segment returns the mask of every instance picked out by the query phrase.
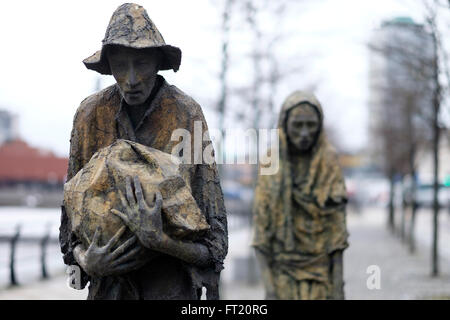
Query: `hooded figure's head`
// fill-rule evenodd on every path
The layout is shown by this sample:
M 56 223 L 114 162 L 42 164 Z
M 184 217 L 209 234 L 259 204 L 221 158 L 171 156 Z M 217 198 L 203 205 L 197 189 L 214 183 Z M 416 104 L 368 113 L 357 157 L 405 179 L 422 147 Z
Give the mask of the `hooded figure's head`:
M 284 102 L 281 109 L 278 123 L 279 133 L 280 163 L 280 179 L 284 180 L 283 184 L 292 185 L 291 166 L 305 165 L 296 162 L 290 155 L 299 151 L 303 154 L 307 153 L 311 155 L 309 159 L 308 171 L 304 178 L 305 183 L 300 188 L 302 193 L 311 197 L 320 207 L 324 207 L 328 199 L 332 199 L 336 202 L 340 202 L 346 195 L 344 182 L 338 160 L 337 154 L 335 150 L 328 141 L 323 126 L 323 120 L 324 118 L 322 106 L 316 97 L 311 93 L 300 91 L 295 91 L 288 96 Z M 307 130 L 308 139 L 308 143 L 302 151 L 302 128 L 299 130 L 289 130 L 289 122 L 298 118 L 294 115 L 303 116 L 305 120 L 300 124 L 311 124 L 311 130 Z M 311 121 L 316 117 L 315 121 Z M 287 188 L 286 186 L 280 189 Z
M 283 242 L 286 251 L 291 251 L 295 249 L 294 243 L 293 206 L 293 200 L 310 215 L 316 217 L 330 214 L 343 206 L 347 200 L 344 178 L 340 169 L 337 153 L 327 140 L 323 124 L 323 111 L 320 103 L 313 94 L 300 91 L 295 91 L 287 97 L 281 108 L 278 124 L 279 132 L 279 170 L 275 175 L 260 175 L 255 193 L 253 211 L 256 228 L 253 245 L 261 250 L 270 252 L 274 237 Z M 330 244 L 330 250 L 340 246 L 346 234 L 345 224 L 341 223 L 335 228 L 338 228 L 335 244 Z M 311 130 L 306 130 L 307 142 L 302 146 L 302 125 L 311 122 Z M 293 156 L 293 151 L 301 151 L 300 154 L 304 161 L 299 161 L 299 157 Z M 296 119 L 300 119 L 300 129 L 288 127 L 295 126 Z M 300 176 L 294 175 L 295 171 L 304 173 Z M 306 170 L 294 170 L 302 168 Z M 308 154 L 307 158 L 302 156 Z
M 321 137 L 323 124 L 323 113 L 321 105 L 314 95 L 306 92 L 296 91 L 288 96 L 283 105 L 280 114 L 278 128 L 282 130 L 286 138 L 290 154 L 291 153 L 302 153 L 311 151 Z

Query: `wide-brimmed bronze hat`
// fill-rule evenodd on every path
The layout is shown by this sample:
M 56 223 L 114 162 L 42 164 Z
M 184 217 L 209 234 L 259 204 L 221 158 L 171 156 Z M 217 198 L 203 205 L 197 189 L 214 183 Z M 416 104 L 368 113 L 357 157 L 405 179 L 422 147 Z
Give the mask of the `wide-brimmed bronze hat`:
M 102 74 L 111 74 L 110 66 L 105 55 L 105 48 L 109 45 L 119 45 L 135 49 L 158 48 L 163 52 L 163 60 L 159 70 L 167 70 L 172 69 L 176 72 L 179 68 L 181 61 L 181 51 L 179 48 L 166 44 L 162 36 L 154 24 L 150 19 L 146 11 L 142 6 L 131 3 L 125 3 L 117 8 L 111 18 L 104 37 L 102 41 L 102 49 L 82 61 L 88 69 L 94 70 Z

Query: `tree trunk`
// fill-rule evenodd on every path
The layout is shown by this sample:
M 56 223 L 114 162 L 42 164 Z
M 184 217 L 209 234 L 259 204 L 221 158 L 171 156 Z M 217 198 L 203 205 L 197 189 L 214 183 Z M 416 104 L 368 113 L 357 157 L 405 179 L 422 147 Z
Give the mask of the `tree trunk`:
M 395 190 L 394 192 L 395 184 L 394 174 L 391 174 L 390 177 L 390 192 L 389 196 L 388 215 L 388 227 L 393 233 L 394 231 L 394 216 L 395 212 L 394 201 Z
M 439 276 L 438 255 L 438 231 L 439 223 L 438 219 L 439 211 L 439 201 L 438 197 L 439 189 L 439 181 L 438 177 L 439 161 L 438 157 L 439 153 L 439 147 L 438 149 L 439 139 L 439 130 L 438 125 L 439 124 L 435 123 L 433 145 L 434 171 L 433 196 L 433 238 L 432 261 L 432 276 Z
M 439 135 L 440 137 L 439 122 L 440 96 L 439 69 L 438 51 L 437 36 L 435 31 L 432 34 L 434 50 L 433 71 L 434 92 L 433 93 L 433 164 L 434 168 L 433 197 L 433 235 L 432 258 L 432 276 L 434 277 L 439 275 L 438 239 L 438 233 L 439 223 L 438 219 L 439 211 L 439 200 L 438 196 L 439 192 Z
M 406 217 L 407 205 L 406 200 L 403 195 L 401 210 L 401 214 L 400 229 L 400 237 L 402 242 L 406 241 L 405 240 L 405 236 L 406 232 L 405 233 L 406 223 Z
M 416 197 L 417 189 L 417 180 L 416 175 L 417 175 L 415 163 L 416 151 L 416 141 L 414 137 L 410 143 L 409 156 L 409 161 L 411 180 L 410 200 L 411 212 L 411 216 L 409 232 L 409 250 L 411 254 L 415 253 L 415 233 L 414 235 L 416 217 L 417 205 Z M 410 137 L 414 136 L 411 117 L 410 115 L 409 120 Z
M 221 29 L 222 35 L 222 57 L 220 77 L 220 96 L 218 104 L 219 122 L 219 129 L 221 133 L 222 139 L 219 140 L 218 147 L 218 156 L 221 160 L 225 159 L 224 136 L 224 128 L 225 116 L 227 101 L 228 94 L 227 77 L 229 66 L 229 39 L 230 21 L 230 17 L 232 5 L 234 0 L 225 0 L 224 8 L 222 15 L 222 25 Z M 222 162 L 218 166 L 219 175 L 222 179 L 224 176 L 224 167 Z
M 416 250 L 415 243 L 415 226 L 417 207 L 416 194 L 417 186 L 416 173 L 414 169 L 412 176 L 414 176 L 413 177 L 411 189 L 411 217 L 409 235 L 409 250 L 411 254 L 415 253 L 415 248 Z
M 439 211 L 439 200 L 438 196 L 439 192 L 439 136 L 439 126 L 437 122 L 437 112 L 438 106 L 435 106 L 434 124 L 433 129 L 434 133 L 433 142 L 433 161 L 434 167 L 433 198 L 433 237 L 432 260 L 432 276 L 439 276 L 438 242 L 438 233 L 439 223 L 438 219 Z

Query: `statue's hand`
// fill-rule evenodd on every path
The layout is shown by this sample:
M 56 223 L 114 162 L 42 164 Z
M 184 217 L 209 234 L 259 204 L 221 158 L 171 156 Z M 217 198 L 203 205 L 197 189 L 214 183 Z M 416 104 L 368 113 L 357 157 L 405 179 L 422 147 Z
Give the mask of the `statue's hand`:
M 101 229 L 98 226 L 91 242 L 85 234 L 84 236 L 89 246 L 85 251 L 81 245 L 76 246 L 74 251 L 76 260 L 87 274 L 93 277 L 101 277 L 126 273 L 137 269 L 141 267 L 146 263 L 145 258 L 137 259 L 139 253 L 144 249 L 136 240 L 136 236 L 133 236 L 116 248 L 115 248 L 126 228 L 124 225 L 108 242 L 105 246 L 100 246 L 99 241 Z
M 111 210 L 112 213 L 120 217 L 145 247 L 158 251 L 161 249 L 162 243 L 165 235 L 163 231 L 161 212 L 162 202 L 162 196 L 160 192 L 155 193 L 154 205 L 150 206 L 147 203 L 144 196 L 139 178 L 135 175 L 134 180 L 134 192 L 131 183 L 131 177 L 126 177 L 126 198 L 120 190 L 118 191 L 125 213 L 114 209 Z

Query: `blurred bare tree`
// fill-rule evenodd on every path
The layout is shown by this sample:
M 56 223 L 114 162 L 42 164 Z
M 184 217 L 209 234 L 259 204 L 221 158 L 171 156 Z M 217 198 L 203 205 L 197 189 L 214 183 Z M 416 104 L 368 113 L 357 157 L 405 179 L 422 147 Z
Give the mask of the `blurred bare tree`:
M 286 31 L 283 27 L 285 21 L 293 17 L 287 14 L 293 10 L 301 14 L 301 3 L 307 3 L 307 1 L 281 0 L 277 1 L 263 0 L 213 0 L 213 4 L 220 9 L 222 20 L 221 35 L 222 39 L 221 66 L 219 77 L 220 85 L 220 91 L 217 106 L 220 122 L 219 127 L 223 130 L 227 119 L 232 119 L 246 127 L 258 128 L 263 127 L 272 127 L 276 123 L 278 102 L 276 96 L 281 85 L 291 76 L 304 71 L 306 63 L 300 52 L 292 52 L 290 61 L 286 61 L 286 57 L 279 54 L 279 49 L 293 34 Z M 245 80 L 239 84 L 229 83 L 226 76 L 240 67 L 250 71 L 240 73 Z M 241 51 L 233 51 L 233 37 L 239 37 L 241 41 L 239 45 Z M 305 81 L 306 90 L 315 89 L 318 84 L 314 81 Z M 247 46 L 246 51 L 241 50 Z M 248 42 L 243 46 L 244 41 Z
M 438 198 L 440 185 L 439 176 L 439 143 L 441 132 L 445 126 L 440 120 L 441 106 L 446 98 L 448 100 L 450 80 L 449 72 L 448 57 L 443 41 L 443 31 L 440 27 L 439 22 L 439 15 L 441 10 L 449 10 L 445 6 L 442 1 L 436 0 L 423 0 L 424 6 L 424 11 L 425 23 L 432 40 L 433 58 L 431 62 L 433 89 L 432 97 L 433 113 L 432 119 L 433 137 L 432 149 L 433 149 L 433 228 L 433 242 L 431 268 L 431 272 L 432 276 L 438 276 L 439 274 L 438 234 L 439 224 L 438 218 L 440 206 Z
M 309 2 L 305 0 L 298 1 L 290 0 L 271 1 L 267 0 L 211 0 L 220 13 L 221 19 L 221 63 L 218 78 L 220 89 L 216 106 L 219 120 L 219 129 L 224 137 L 226 127 L 237 126 L 244 128 L 274 128 L 277 121 L 280 100 L 278 96 L 281 86 L 289 84 L 290 77 L 297 76 L 305 70 L 306 61 L 304 48 L 287 52 L 281 48 L 288 47 L 298 48 L 292 44 L 293 36 L 298 36 L 299 32 L 294 24 L 294 30 L 289 30 L 285 26 L 288 21 L 296 21 L 304 11 L 301 5 Z M 299 85 L 298 89 L 313 90 L 318 86 L 316 81 L 303 77 L 304 81 Z M 225 156 L 224 141 L 217 141 L 218 153 L 223 160 Z M 229 81 L 230 78 L 240 79 L 239 83 Z M 223 167 L 219 166 L 220 172 L 223 177 Z M 258 168 L 255 166 L 255 175 Z
M 423 1 L 424 24 L 420 25 L 407 18 L 398 18 L 384 23 L 375 39 L 369 46 L 372 51 L 384 58 L 377 62 L 382 65 L 381 72 L 373 72 L 372 76 L 381 79 L 371 79 L 372 89 L 377 92 L 371 102 L 378 105 L 378 120 L 372 122 L 373 137 L 378 137 L 379 142 L 376 149 L 391 186 L 389 205 L 388 225 L 394 231 L 394 184 L 396 179 L 400 179 L 408 175 L 411 182 L 407 198 L 411 213 L 408 242 L 411 253 L 415 251 L 414 229 L 417 207 L 416 195 L 417 185 L 417 150 L 431 147 L 433 155 L 433 229 L 432 276 L 438 275 L 438 220 L 439 204 L 438 200 L 439 184 L 439 145 L 440 133 L 444 125 L 440 120 L 441 106 L 445 98 L 443 93 L 448 91 L 449 78 L 447 53 L 442 42 L 442 31 L 438 26 L 438 15 L 440 10 L 449 10 L 439 0 Z M 404 217 L 403 215 L 399 233 L 404 237 Z
M 288 13 L 292 11 L 300 13 L 301 4 L 308 1 L 282 0 L 278 1 L 262 0 L 246 0 L 241 2 L 242 10 L 245 14 L 244 18 L 251 37 L 251 47 L 249 57 L 252 68 L 252 81 L 248 85 L 236 88 L 235 92 L 245 104 L 252 108 L 240 110 L 237 114 L 237 118 L 244 123 L 256 129 L 265 127 L 270 128 L 275 127 L 278 116 L 278 109 L 276 97 L 280 87 L 293 75 L 302 73 L 306 70 L 307 60 L 298 52 L 292 52 L 292 58 L 288 60 L 285 56 L 281 56 L 278 49 L 286 43 L 292 35 L 283 28 L 284 23 L 289 19 Z M 318 84 L 315 80 L 311 79 L 302 84 L 304 90 L 314 90 Z
M 372 136 L 378 140 L 374 150 L 390 182 L 390 190 L 388 218 L 388 226 L 393 231 L 395 226 L 394 186 L 396 179 L 400 179 L 406 175 L 416 176 L 416 152 L 419 144 L 425 141 L 427 125 L 424 119 L 424 110 L 430 110 L 425 106 L 431 107 L 430 92 L 430 73 L 422 69 L 429 64 L 425 63 L 425 59 L 430 58 L 430 53 L 424 50 L 424 45 L 429 39 L 422 26 L 404 18 L 385 22 L 369 45 L 373 53 L 380 55 L 381 59 L 373 60 L 371 85 L 374 107 L 376 111 L 376 120 L 372 122 Z M 413 189 L 415 188 L 416 179 L 412 178 Z M 411 192 L 412 200 L 413 204 L 415 193 Z
M 217 109 L 219 116 L 219 129 L 223 137 L 224 131 L 224 126 L 227 102 L 228 92 L 228 83 L 227 79 L 229 67 L 229 53 L 230 31 L 230 17 L 232 10 L 234 0 L 224 0 L 222 5 L 223 5 L 221 16 L 221 64 L 219 77 L 220 87 L 219 99 L 217 105 Z M 224 150 L 223 141 L 221 138 L 218 142 L 218 155 L 222 158 Z M 218 165 L 220 176 L 223 176 L 223 167 Z

